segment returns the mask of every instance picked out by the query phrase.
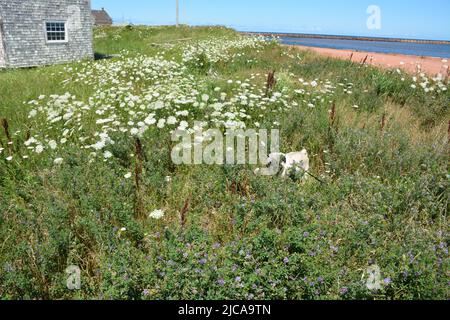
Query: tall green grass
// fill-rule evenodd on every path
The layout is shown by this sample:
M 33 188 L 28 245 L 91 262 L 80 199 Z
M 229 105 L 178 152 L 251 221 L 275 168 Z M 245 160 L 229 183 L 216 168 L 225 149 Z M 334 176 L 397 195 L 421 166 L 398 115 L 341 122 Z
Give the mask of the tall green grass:
M 135 187 L 122 179 L 123 169 L 132 166 L 133 141 L 118 140 L 113 151 L 118 160 L 112 163 L 91 162 L 75 145 L 66 147 L 65 166 L 54 168 L 51 159 L 32 160 L 18 164 L 0 160 L 0 298 L 5 299 L 388 299 L 448 299 L 448 153 L 447 132 L 449 93 L 434 95 L 411 89 L 412 77 L 344 61 L 329 59 L 272 44 L 262 51 L 245 50 L 231 61 L 215 66 L 215 76 L 193 64 L 190 73 L 203 77 L 210 94 L 229 79 L 245 79 L 254 74 L 276 70 L 277 90 L 291 92 L 299 86 L 298 79 L 353 83 L 353 95 L 337 89 L 333 99 L 336 105 L 335 119 L 330 119 L 330 101 L 318 102 L 315 108 L 297 108 L 286 114 L 274 114 L 270 121 L 280 121 L 283 149 L 287 152 L 307 148 L 311 156 L 312 172 L 324 179 L 323 184 L 313 180 L 306 183 L 282 180 L 276 177 L 256 177 L 247 166 L 213 166 L 173 167 L 168 154 L 168 137 L 156 134 L 143 142 L 144 152 L 142 204 L 147 213 L 164 206 L 167 212 L 165 219 L 157 221 L 135 215 Z M 28 130 L 28 109 L 22 104 L 43 94 L 71 92 L 82 98 L 90 95 L 92 88 L 82 84 L 61 85 L 66 76 L 65 68 L 80 66 L 76 63 L 70 65 L 0 71 L 0 117 L 8 119 L 10 130 L 19 141 L 14 147 L 20 152 L 19 138 Z M 150 55 L 159 53 L 170 59 L 181 59 L 182 42 L 221 37 L 237 38 L 235 31 L 223 28 L 124 27 L 95 29 L 95 48 L 98 58 L 118 54 L 123 50 Z M 377 292 L 368 290 L 365 283 L 367 267 L 374 264 L 380 266 L 383 285 Z M 70 265 L 80 266 L 82 273 L 82 288 L 78 291 L 67 290 L 65 269 Z M 6 140 L 2 131 L 0 139 L 6 149 Z

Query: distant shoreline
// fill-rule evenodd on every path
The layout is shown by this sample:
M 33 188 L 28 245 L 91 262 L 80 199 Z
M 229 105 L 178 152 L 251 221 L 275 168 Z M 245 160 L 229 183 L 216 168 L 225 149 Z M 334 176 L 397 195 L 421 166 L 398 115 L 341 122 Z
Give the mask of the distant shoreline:
M 323 56 L 338 59 L 351 61 L 357 63 L 376 66 L 387 69 L 401 69 L 411 74 L 415 74 L 423 72 L 431 76 L 441 73 L 445 77 L 449 77 L 449 71 L 448 62 L 444 59 L 433 57 L 426 57 L 398 54 L 389 54 L 370 52 L 361 52 L 353 50 L 334 49 L 315 47 L 311 47 L 292 45 L 284 45 L 287 47 L 293 48 L 297 50 L 306 51 L 311 51 Z
M 270 37 L 276 36 L 279 37 L 302 38 L 317 39 L 324 39 L 347 40 L 372 41 L 377 42 L 398 42 L 407 43 L 430 44 L 439 44 L 450 45 L 450 41 L 442 40 L 436 40 L 414 39 L 398 38 L 376 37 L 352 36 L 328 35 L 311 34 L 295 33 L 288 33 L 266 32 L 240 32 L 241 34 L 252 35 L 260 35 Z

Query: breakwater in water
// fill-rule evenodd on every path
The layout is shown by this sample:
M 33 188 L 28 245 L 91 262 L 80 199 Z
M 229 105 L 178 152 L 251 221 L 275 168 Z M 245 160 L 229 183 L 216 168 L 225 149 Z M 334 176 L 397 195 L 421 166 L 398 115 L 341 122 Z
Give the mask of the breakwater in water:
M 340 36 L 309 35 L 299 34 L 273 33 L 247 33 L 247 35 L 261 35 L 267 38 L 277 37 L 281 44 L 299 46 L 323 48 L 364 52 L 410 55 L 417 56 L 443 58 L 450 58 L 450 41 L 422 40 L 399 39 L 387 38 L 374 38 L 362 37 Z
M 333 35 L 304 34 L 296 33 L 281 33 L 259 32 L 241 32 L 242 34 L 255 35 L 260 35 L 269 37 L 292 38 L 316 39 L 347 40 L 371 41 L 374 42 L 397 42 L 406 43 L 429 44 L 439 44 L 450 45 L 450 41 L 442 40 L 411 39 L 396 38 L 374 37 L 349 36 Z

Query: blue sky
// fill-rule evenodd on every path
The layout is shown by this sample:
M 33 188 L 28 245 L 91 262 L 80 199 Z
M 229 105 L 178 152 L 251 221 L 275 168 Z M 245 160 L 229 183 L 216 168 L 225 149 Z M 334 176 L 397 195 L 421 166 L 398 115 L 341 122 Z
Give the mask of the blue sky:
M 180 0 L 180 17 L 181 23 L 192 25 L 224 25 L 246 31 L 269 31 L 348 35 L 402 37 L 450 40 L 450 0 L 444 0 L 337 0 L 202 0 Z M 175 0 L 92 0 L 92 8 L 97 9 L 104 7 L 110 14 L 116 23 L 125 21 L 137 24 L 159 25 L 164 24 L 173 24 L 175 20 Z M 366 11 L 370 5 L 378 5 L 381 10 L 381 30 L 368 30 L 366 23 L 369 16 Z

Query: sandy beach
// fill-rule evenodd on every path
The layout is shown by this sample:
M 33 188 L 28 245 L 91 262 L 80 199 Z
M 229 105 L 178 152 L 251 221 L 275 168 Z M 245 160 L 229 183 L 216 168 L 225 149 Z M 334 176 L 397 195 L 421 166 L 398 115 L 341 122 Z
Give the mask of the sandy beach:
M 326 48 L 299 46 L 289 46 L 301 50 L 308 50 L 326 56 L 346 60 L 351 60 L 355 62 L 362 62 L 366 59 L 366 64 L 370 64 L 376 66 L 389 69 L 401 69 L 412 74 L 419 72 L 417 71 L 423 72 L 431 76 L 434 76 L 440 73 L 445 76 L 448 74 L 448 63 L 446 59 L 439 58 L 415 56 L 395 54 L 388 54 L 368 52 L 363 52 L 348 50 L 330 49 Z

